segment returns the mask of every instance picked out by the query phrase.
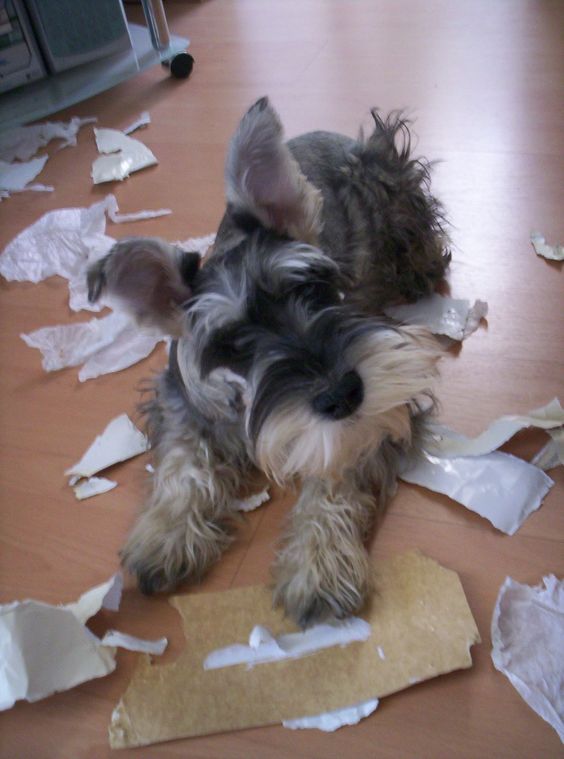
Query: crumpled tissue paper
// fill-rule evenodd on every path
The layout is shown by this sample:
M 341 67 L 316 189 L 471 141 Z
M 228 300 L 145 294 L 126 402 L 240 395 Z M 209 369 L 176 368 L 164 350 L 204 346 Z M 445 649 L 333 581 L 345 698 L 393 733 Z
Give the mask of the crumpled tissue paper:
M 107 675 L 115 669 L 116 646 L 149 653 L 162 653 L 167 640 L 145 641 L 111 630 L 102 640 L 93 634 L 84 624 L 102 608 L 114 611 L 119 609 L 123 581 L 120 574 L 116 574 L 108 581 L 84 593 L 77 602 L 59 606 L 55 606 L 34 600 L 17 601 L 0 606 L 0 710 L 10 709 L 18 699 L 34 702 L 60 691 L 66 690 L 86 681 Z
M 542 578 L 544 586 L 531 587 L 507 577 L 500 590 L 493 615 L 491 628 L 492 658 L 495 667 L 507 677 L 528 705 L 553 727 L 564 743 L 564 582 L 551 575 Z
M 402 323 L 424 326 L 437 335 L 444 335 L 458 341 L 464 340 L 477 329 L 482 318 L 485 318 L 488 312 L 488 303 L 477 299 L 472 307 L 467 299 L 455 299 L 435 294 L 428 297 L 420 299 L 416 303 L 389 307 L 384 311 L 388 316 Z

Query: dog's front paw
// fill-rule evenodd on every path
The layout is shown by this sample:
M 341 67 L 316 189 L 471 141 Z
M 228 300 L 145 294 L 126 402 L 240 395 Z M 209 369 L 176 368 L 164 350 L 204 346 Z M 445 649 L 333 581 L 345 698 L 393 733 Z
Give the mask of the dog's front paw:
M 293 619 L 302 628 L 329 618 L 343 618 L 359 611 L 362 607 L 371 588 L 371 575 L 368 561 L 363 548 L 359 545 L 359 551 L 355 561 L 347 567 L 340 562 L 332 562 L 327 556 L 321 563 L 310 563 L 304 556 L 304 561 L 300 563 L 293 562 L 285 563 L 283 555 L 279 558 L 275 569 L 276 581 L 274 591 L 274 604 L 283 607 L 287 615 Z
M 188 567 L 184 557 L 183 541 L 176 539 L 172 536 L 148 529 L 146 523 L 141 530 L 138 522 L 120 554 L 122 566 L 137 578 L 139 588 L 144 594 L 149 595 L 159 592 L 174 590 L 178 583 L 188 575 Z

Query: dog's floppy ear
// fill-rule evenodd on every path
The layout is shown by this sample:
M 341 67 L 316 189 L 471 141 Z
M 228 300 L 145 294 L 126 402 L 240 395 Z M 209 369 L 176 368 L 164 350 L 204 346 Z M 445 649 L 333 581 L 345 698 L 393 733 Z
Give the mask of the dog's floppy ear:
M 160 239 L 139 237 L 123 239 L 114 245 L 109 254 L 90 267 L 87 274 L 88 296 L 91 302 L 97 301 L 104 292 L 116 298 L 137 320 L 141 325 L 156 326 L 171 336 L 180 336 L 183 328 L 183 305 L 192 295 L 191 285 L 198 271 L 200 260 L 199 253 L 185 251 Z
M 315 244 L 321 227 L 322 198 L 320 191 L 307 181 L 283 140 L 283 129 L 278 116 L 265 96 L 255 103 L 242 119 L 231 141 L 227 157 L 225 174 L 227 199 L 236 213 L 251 214 L 264 226 L 290 237 Z

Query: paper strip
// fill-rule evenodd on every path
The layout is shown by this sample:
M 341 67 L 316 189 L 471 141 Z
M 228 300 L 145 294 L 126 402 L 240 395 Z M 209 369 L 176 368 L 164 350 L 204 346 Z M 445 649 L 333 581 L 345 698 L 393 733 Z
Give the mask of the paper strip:
M 379 703 L 379 699 L 371 699 L 351 706 L 309 717 L 304 717 L 283 721 L 283 726 L 290 729 L 318 729 L 325 732 L 333 732 L 342 727 L 356 724 L 362 719 L 368 716 L 375 711 Z
M 275 638 L 263 626 L 255 626 L 250 634 L 249 645 L 235 644 L 213 651 L 205 658 L 203 666 L 207 670 L 232 666 L 243 663 L 249 666 L 286 659 L 299 658 L 323 649 L 338 645 L 343 646 L 356 641 L 365 641 L 370 637 L 371 629 L 370 625 L 362 619 L 352 617 L 347 619 L 313 626 L 303 632 L 286 634 Z
M 64 141 L 58 149 L 77 145 L 77 134 L 81 127 L 97 121 L 95 117 L 84 118 L 74 117 L 68 122 L 49 122 L 28 126 L 22 126 L 0 133 L 0 159 L 7 161 L 19 160 L 26 161 L 35 155 L 39 149 L 54 139 L 60 139 Z
M 101 642 L 103 646 L 108 646 L 119 647 L 131 651 L 154 655 L 162 655 L 168 645 L 168 641 L 165 637 L 155 640 L 145 640 L 114 630 L 106 632 Z
M 65 475 L 75 475 L 83 477 L 89 477 L 115 464 L 141 454 L 149 449 L 149 443 L 145 435 L 134 425 L 126 414 L 122 414 L 110 422 L 101 435 L 97 437 L 85 453 L 81 460 L 65 471 Z
M 233 509 L 237 511 L 248 512 L 253 511 L 266 502 L 270 500 L 270 494 L 268 488 L 266 488 L 261 492 L 244 499 L 233 501 Z
M 472 307 L 469 300 L 461 299 L 455 299 L 435 294 L 426 298 L 419 299 L 416 303 L 385 308 L 385 313 L 392 318 L 400 322 L 425 326 L 435 334 L 447 336 L 455 340 L 464 340 L 477 329 L 481 319 L 487 315 L 488 307 L 486 302 L 477 299 Z
M 528 705 L 553 727 L 564 743 L 564 582 L 550 575 L 543 578 L 544 586 L 533 587 L 515 582 L 512 578 L 507 577 L 500 590 L 493 615 L 491 628 L 492 648 L 492 659 L 495 667 L 506 676 Z
M 554 483 L 543 471 L 520 459 L 500 452 L 495 452 L 475 457 L 441 458 L 426 454 L 415 465 L 400 475 L 403 480 L 446 495 L 487 519 L 498 529 L 510 535 L 514 534 L 529 515 L 539 507 L 543 499 Z
M 542 234 L 538 232 L 532 232 L 530 238 L 532 244 L 537 254 L 549 260 L 561 261 L 564 260 L 564 246 L 560 245 L 549 245 Z
M 91 497 L 108 492 L 116 487 L 117 487 L 117 482 L 104 478 L 90 477 L 89 479 L 85 480 L 74 488 L 75 497 L 79 500 L 84 500 Z
M 150 115 L 148 111 L 143 111 L 138 118 L 134 120 L 131 124 L 122 130 L 125 135 L 128 135 L 140 128 L 147 126 L 151 123 L 151 119 Z
M 131 173 L 158 163 L 153 153 L 141 142 L 124 134 L 118 130 L 110 129 L 98 129 L 94 128 L 98 152 L 105 154 L 100 156 L 93 162 L 91 174 L 94 184 L 126 179 Z

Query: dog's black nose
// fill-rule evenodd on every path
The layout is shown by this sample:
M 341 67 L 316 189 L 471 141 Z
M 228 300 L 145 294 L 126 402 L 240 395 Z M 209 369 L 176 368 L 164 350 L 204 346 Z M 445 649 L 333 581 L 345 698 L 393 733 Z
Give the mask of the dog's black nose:
M 338 420 L 345 418 L 355 412 L 362 403 L 364 396 L 364 389 L 361 377 L 353 370 L 346 373 L 334 387 L 321 393 L 313 398 L 312 404 L 314 411 L 329 419 Z

